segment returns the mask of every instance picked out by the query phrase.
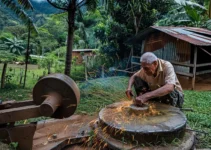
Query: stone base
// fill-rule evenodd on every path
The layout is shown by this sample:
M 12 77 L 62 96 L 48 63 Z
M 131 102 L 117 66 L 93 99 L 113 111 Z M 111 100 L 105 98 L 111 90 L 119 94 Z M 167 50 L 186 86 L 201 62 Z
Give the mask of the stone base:
M 164 145 L 166 146 L 161 145 L 157 146 L 151 145 L 153 146 L 139 146 L 142 144 L 136 145 L 127 144 L 126 142 L 125 142 L 117 140 L 111 137 L 105 133 L 102 132 L 99 127 L 98 133 L 97 135 L 99 139 L 100 139 L 106 143 L 107 143 L 108 147 L 112 149 L 113 150 L 123 150 L 121 149 L 128 150 L 189 150 L 193 148 L 195 139 L 195 133 L 191 131 L 186 131 L 184 137 L 180 139 L 176 142 L 168 143 Z

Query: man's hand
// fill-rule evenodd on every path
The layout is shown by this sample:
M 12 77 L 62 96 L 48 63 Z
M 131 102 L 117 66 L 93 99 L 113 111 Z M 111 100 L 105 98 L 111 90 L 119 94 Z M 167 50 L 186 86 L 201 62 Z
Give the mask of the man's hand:
M 131 100 L 133 95 L 132 90 L 128 89 L 127 89 L 125 93 L 126 93 L 126 96 L 129 97 L 127 98 Z
M 150 99 L 148 97 L 150 96 L 148 94 L 144 94 L 142 95 L 141 95 L 137 97 L 136 98 L 135 102 L 137 103 L 135 104 L 142 105 L 144 103 L 145 103 Z

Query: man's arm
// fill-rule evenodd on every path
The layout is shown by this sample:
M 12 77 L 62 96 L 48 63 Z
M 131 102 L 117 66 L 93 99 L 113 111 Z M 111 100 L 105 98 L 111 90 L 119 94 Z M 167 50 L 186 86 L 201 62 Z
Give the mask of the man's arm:
M 136 74 L 133 74 L 133 76 L 131 76 L 128 83 L 128 87 L 127 90 L 131 90 L 132 88 L 133 83 L 134 85 L 134 81 Z
M 129 98 L 127 99 L 131 99 L 133 95 L 132 92 L 132 86 L 134 83 L 134 81 L 136 74 L 137 73 L 133 74 L 130 78 L 128 83 L 128 87 L 125 93 L 127 94 L 125 95 Z
M 139 103 L 144 103 L 150 99 L 163 96 L 168 94 L 172 92 L 174 89 L 174 84 L 167 84 L 153 91 L 149 92 L 137 97 L 136 99 L 138 102 Z
M 170 93 L 174 90 L 174 85 L 172 84 L 167 84 L 153 91 L 146 93 L 149 100 L 150 99 L 158 97 L 164 96 Z

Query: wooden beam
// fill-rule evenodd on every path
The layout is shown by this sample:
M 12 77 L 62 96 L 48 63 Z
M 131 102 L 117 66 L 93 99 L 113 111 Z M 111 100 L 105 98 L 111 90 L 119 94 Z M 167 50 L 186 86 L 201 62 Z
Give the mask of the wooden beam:
M 211 56 L 211 53 L 201 47 L 199 47 L 199 48 L 209 55 Z
M 30 118 L 40 117 L 41 115 L 39 110 L 40 106 L 38 106 L 32 105 L 34 106 L 29 106 L 14 108 L 10 109 L 0 110 L 0 124 L 8 123 L 17 121 L 24 120 Z
M 146 43 L 146 45 L 153 44 L 153 43 L 162 42 L 162 40 L 158 40 L 154 41 Z
M 135 64 L 141 66 L 141 63 L 133 62 L 131 62 L 131 64 Z
M 125 69 L 125 71 L 127 71 L 131 69 L 132 69 L 132 67 L 130 68 Z M 141 66 L 139 65 L 134 65 L 133 68 L 134 68 L 138 66 Z
M 12 101 L 6 101 L 2 103 L 4 104 L 0 104 L 0 110 L 3 110 L 8 109 L 21 107 L 26 106 L 35 105 L 33 101 L 31 100 L 24 101 L 18 102 L 14 100 L 10 100 Z
M 168 61 L 174 65 L 184 66 L 189 67 L 194 67 L 194 64 L 189 64 L 180 62 L 170 61 Z
M 116 71 L 121 72 L 131 73 L 132 74 L 136 72 L 134 72 L 123 70 L 116 69 Z
M 140 59 L 140 56 L 132 56 L 132 58 Z
M 202 64 L 197 64 L 196 67 L 202 67 L 207 66 L 211 66 L 211 63 L 204 63 Z
M 206 74 L 207 73 L 211 73 L 211 70 L 206 70 L 204 71 L 196 72 L 196 75 Z
M 185 76 L 192 77 L 193 77 L 193 74 L 189 73 L 180 72 L 176 72 L 176 74 Z
M 193 72 L 192 85 L 192 90 L 194 90 L 195 84 L 196 75 L 196 71 L 197 57 L 197 48 L 195 45 L 194 50 L 194 65 Z

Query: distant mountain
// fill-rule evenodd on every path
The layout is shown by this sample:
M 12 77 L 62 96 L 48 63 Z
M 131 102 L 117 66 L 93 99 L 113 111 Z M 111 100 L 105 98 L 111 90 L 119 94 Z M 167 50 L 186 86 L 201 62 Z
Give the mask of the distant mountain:
M 13 26 L 19 24 L 19 20 L 15 14 L 9 9 L 2 4 L 0 2 L 0 30 L 1 30 L 6 26 Z
M 47 15 L 58 13 L 62 11 L 58 9 L 57 9 L 52 6 L 45 0 L 30 0 L 33 6 L 34 9 L 33 13 L 32 11 L 27 11 L 28 15 L 32 17 L 34 21 L 38 26 L 42 25 L 45 21 L 45 16 L 49 16 Z M 21 23 L 22 22 L 13 11 L 8 8 L 0 1 L 0 30 L 1 30 L 6 26 L 13 26 Z
M 33 6 L 36 13 L 49 14 L 59 13 L 61 10 L 55 8 L 51 5 L 45 0 L 31 0 L 31 2 Z

